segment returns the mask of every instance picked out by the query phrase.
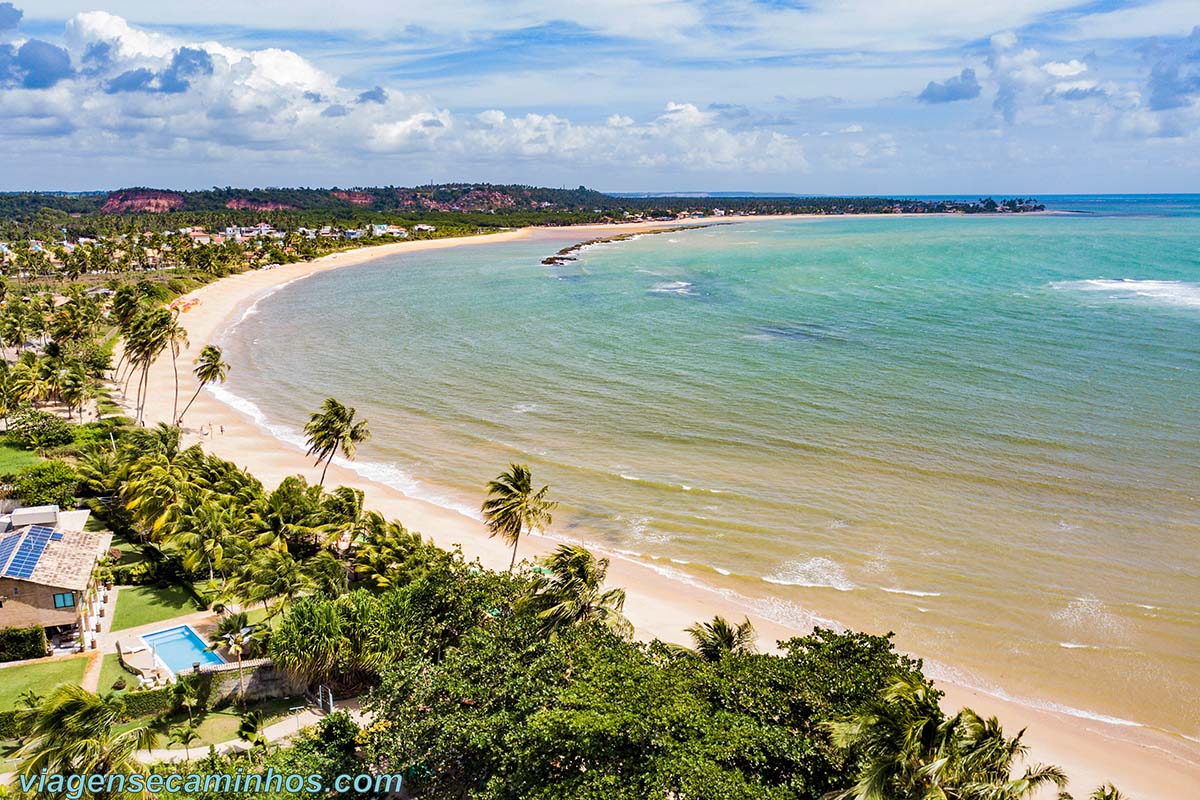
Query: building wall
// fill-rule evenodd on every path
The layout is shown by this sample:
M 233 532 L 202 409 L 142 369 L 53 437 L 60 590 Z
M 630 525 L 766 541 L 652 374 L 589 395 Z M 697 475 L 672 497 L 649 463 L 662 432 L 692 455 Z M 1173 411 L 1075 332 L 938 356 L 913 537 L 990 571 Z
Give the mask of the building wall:
M 75 624 L 78 620 L 84 598 L 82 592 L 74 592 L 76 607 L 55 609 L 53 595 L 70 591 L 64 588 L 48 586 L 10 578 L 0 578 L 0 593 L 7 598 L 0 610 L 0 627 L 26 627 L 37 625 L 44 627 Z

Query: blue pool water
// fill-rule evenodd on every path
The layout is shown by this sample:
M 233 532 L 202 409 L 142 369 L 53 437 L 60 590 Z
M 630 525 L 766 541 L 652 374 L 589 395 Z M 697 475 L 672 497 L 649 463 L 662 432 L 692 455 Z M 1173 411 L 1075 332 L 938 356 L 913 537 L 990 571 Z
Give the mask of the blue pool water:
M 162 661 L 175 673 L 191 669 L 197 661 L 202 665 L 224 663 L 223 658 L 215 652 L 207 650 L 204 642 L 190 626 L 185 625 L 141 636 L 143 640 L 151 647 Z

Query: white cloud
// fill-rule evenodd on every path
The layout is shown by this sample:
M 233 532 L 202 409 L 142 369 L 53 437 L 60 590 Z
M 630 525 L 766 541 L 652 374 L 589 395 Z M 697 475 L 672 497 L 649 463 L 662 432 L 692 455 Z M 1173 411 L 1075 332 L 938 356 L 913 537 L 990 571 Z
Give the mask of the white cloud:
M 804 169 L 803 150 L 793 138 L 779 131 L 729 130 L 718 125 L 717 115 L 688 102 L 668 101 L 660 112 L 641 121 L 615 113 L 602 123 L 580 123 L 553 113 L 510 114 L 496 108 L 461 117 L 426 98 L 387 87 L 366 94 L 340 86 L 338 79 L 294 52 L 277 48 L 246 50 L 211 41 L 199 42 L 141 30 L 106 12 L 88 12 L 71 18 L 65 38 L 77 64 L 98 47 L 108 53 L 87 70 L 38 92 L 11 87 L 0 91 L 0 134 L 65 137 L 62 148 L 104 156 L 114 150 L 175 155 L 195 160 L 242 158 L 247 153 L 278 159 L 384 156 L 399 163 L 421 163 L 430 158 L 536 159 L 573 165 L 635 164 L 682 169 L 754 171 Z
M 1135 6 L 1088 15 L 1078 20 L 1070 32 L 1082 39 L 1122 39 L 1158 36 L 1185 36 L 1200 23 L 1200 8 L 1195 0 L 1159 0 Z
M 1072 77 L 1083 73 L 1088 70 L 1088 65 L 1076 59 L 1073 59 L 1067 62 L 1059 62 L 1051 61 L 1042 65 L 1043 71 L 1052 76 L 1058 78 Z

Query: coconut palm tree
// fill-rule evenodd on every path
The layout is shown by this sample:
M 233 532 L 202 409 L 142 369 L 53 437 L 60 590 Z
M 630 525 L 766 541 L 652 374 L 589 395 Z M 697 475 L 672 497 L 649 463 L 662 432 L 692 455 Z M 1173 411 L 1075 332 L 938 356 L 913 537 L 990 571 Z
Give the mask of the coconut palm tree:
M 173 727 L 170 731 L 170 741 L 181 746 L 185 749 L 185 760 L 190 763 L 190 745 L 200 739 L 200 737 L 195 727 L 190 723 L 187 725 L 180 725 Z
M 244 714 L 241 718 L 241 722 L 237 733 L 239 738 L 251 745 L 252 749 L 265 757 L 269 746 L 269 741 L 264 732 L 264 718 L 260 711 L 251 711 Z
M 120 729 L 126 717 L 124 701 L 114 693 L 101 697 L 76 685 L 64 684 L 56 688 L 35 714 L 30 730 L 30 740 L 17 752 L 20 759 L 18 771 L 21 775 L 33 777 L 44 771 L 60 774 L 127 774 L 142 770 L 136 756 L 138 751 L 152 749 L 157 742 L 158 736 L 149 726 L 140 725 L 124 730 Z
M 200 701 L 200 687 L 197 674 L 189 674 L 179 678 L 175 685 L 174 691 L 177 702 L 186 709 L 188 716 L 188 726 L 195 728 L 195 722 L 193 716 L 193 709 Z
M 543 530 L 552 523 L 551 511 L 557 507 L 557 503 L 547 500 L 548 485 L 533 491 L 531 473 L 527 465 L 510 464 L 510 469 L 487 484 L 488 496 L 482 506 L 482 512 L 492 537 L 500 535 L 513 547 L 513 553 L 509 568 L 510 573 L 513 568 L 521 535 L 526 530 L 531 532 Z
M 167 325 L 163 334 L 171 353 L 174 379 L 174 394 L 172 420 L 177 423 L 178 419 L 179 377 L 177 359 L 180 352 L 190 345 L 187 332 L 179 323 L 180 310 L 175 310 L 172 314 L 170 321 Z
M 938 704 L 940 694 L 921 678 L 910 674 L 897 678 L 874 705 L 853 718 L 829 725 L 835 744 L 859 755 L 862 764 L 856 784 L 838 796 L 844 800 L 891 800 L 895 798 L 943 798 L 947 800 L 1026 800 L 1051 785 L 1061 790 L 1067 785 L 1066 775 L 1056 766 L 1035 765 L 1014 777 L 1012 773 L 1029 749 L 1021 742 L 1024 731 L 1008 739 L 995 718 L 984 719 L 967 707 L 947 720 Z
M 719 615 L 713 618 L 712 622 L 695 624 L 686 629 L 694 643 L 694 649 L 688 651 L 708 662 L 716 662 L 729 655 L 747 654 L 755 652 L 756 632 L 747 617 L 741 624 L 733 625 Z
M 1099 787 L 1089 796 L 1089 800 L 1126 800 L 1126 796 L 1121 792 L 1111 783 L 1108 783 Z
M 324 462 L 319 485 L 323 486 L 326 473 L 334 455 L 339 451 L 348 459 L 353 460 L 357 445 L 369 439 L 370 433 L 366 420 L 355 422 L 356 409 L 345 406 L 332 397 L 324 401 L 320 410 L 312 414 L 304 429 L 309 444 L 308 455 L 317 455 L 316 466 Z
M 411 573 L 409 567 L 426 546 L 420 534 L 408 531 L 399 521 L 386 522 L 377 512 L 368 512 L 366 525 L 367 531 L 354 551 L 353 560 L 353 571 L 374 583 L 380 590 L 403 584 Z
M 519 603 L 519 608 L 532 612 L 538 621 L 541 634 L 553 638 L 564 628 L 592 621 L 600 622 L 624 638 L 632 635 L 632 626 L 623 615 L 625 593 L 623 589 L 602 589 L 609 563 L 608 559 L 597 559 L 585 548 L 575 545 L 564 544 L 541 562 L 545 571 L 535 574 L 530 592 Z
M 206 345 L 201 351 L 195 362 L 193 372 L 199 384 L 195 392 L 179 415 L 179 422 L 185 416 L 188 410 L 203 388 L 210 383 L 224 383 L 230 368 L 229 364 L 223 361 L 223 352 L 220 347 L 213 345 Z

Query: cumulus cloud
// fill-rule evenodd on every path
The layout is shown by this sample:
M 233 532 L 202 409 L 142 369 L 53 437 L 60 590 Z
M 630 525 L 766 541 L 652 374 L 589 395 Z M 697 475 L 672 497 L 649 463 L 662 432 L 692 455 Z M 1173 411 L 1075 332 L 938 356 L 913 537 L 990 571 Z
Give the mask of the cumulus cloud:
M 374 88 L 360 93 L 355 102 L 362 103 L 372 102 L 374 103 L 383 104 L 387 102 L 388 95 L 385 89 L 379 85 Z
M 322 160 L 370 155 L 422 164 L 434 157 L 452 160 L 537 158 L 544 165 L 613 164 L 705 170 L 754 171 L 803 170 L 807 165 L 799 141 L 781 132 L 724 128 L 717 114 L 688 102 L 669 101 L 650 116 L 614 114 L 602 122 L 582 123 L 557 114 L 509 115 L 499 110 L 456 116 L 426 97 L 405 93 L 393 86 L 354 90 L 292 51 L 279 49 L 245 50 L 214 41 L 189 40 L 142 29 L 103 11 L 73 16 L 65 29 L 66 48 L 32 39 L 16 48 L 0 45 L 0 133 L 36 133 L 42 143 L 53 137 L 78 137 L 80 146 L 63 143 L 71 151 L 110 147 L 114 153 L 134 149 L 147 158 L 159 153 L 197 161 L 236 158 L 245 153 L 282 161 L 306 154 Z M 29 89 L 51 90 L 55 93 L 31 103 Z
M 45 89 L 50 88 L 73 74 L 70 56 L 67 50 L 40 39 L 28 39 L 18 49 L 10 45 L 3 47 L 4 52 L 0 53 L 0 84 L 18 84 L 26 89 Z
M 214 64 L 212 55 L 203 49 L 188 47 L 181 47 L 174 53 L 170 65 L 159 76 L 160 90 L 165 93 L 183 93 L 191 87 L 191 80 L 198 77 L 213 75 Z
M 11 2 L 4 2 L 0 4 L 0 31 L 4 31 L 16 28 L 19 24 L 23 16 L 23 11 L 14 7 Z
M 965 67 L 958 76 L 954 76 L 942 82 L 930 81 L 918 97 L 920 102 L 935 104 L 954 102 L 976 98 L 981 94 L 982 88 L 976 77 L 975 70 Z
M 1157 57 L 1152 67 L 1148 83 L 1149 107 L 1155 111 L 1175 109 L 1190 105 L 1200 97 L 1200 25 L 1192 30 L 1190 35 L 1176 45 L 1163 47 L 1156 53 Z
M 1054 61 L 1048 62 L 1042 65 L 1043 71 L 1052 76 L 1058 78 L 1064 78 L 1076 76 L 1088 70 L 1087 64 L 1076 59 L 1072 59 L 1067 62 L 1058 62 Z

